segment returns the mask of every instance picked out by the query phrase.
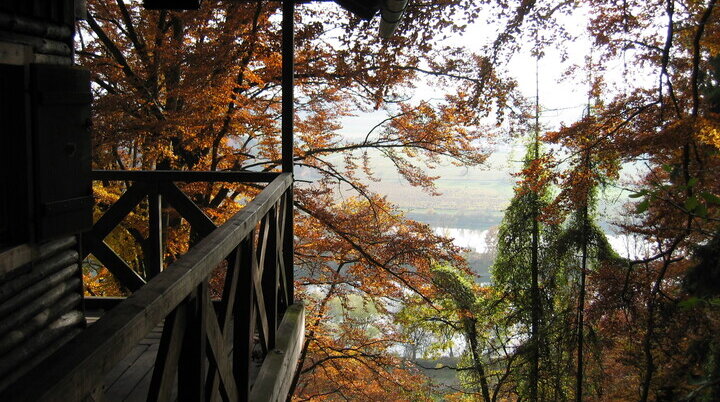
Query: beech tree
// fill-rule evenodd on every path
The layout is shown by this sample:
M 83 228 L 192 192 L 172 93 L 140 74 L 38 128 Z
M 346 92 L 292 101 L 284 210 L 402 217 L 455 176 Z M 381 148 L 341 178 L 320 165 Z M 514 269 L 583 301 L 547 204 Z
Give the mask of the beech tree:
M 551 173 L 547 168 L 548 156 L 540 153 L 537 136 L 527 146 L 527 153 L 514 196 L 506 210 L 498 235 L 497 256 L 491 270 L 493 285 L 508 301 L 514 314 L 512 321 L 507 321 L 506 326 L 514 328 L 514 337 L 521 345 L 516 352 L 523 363 L 514 376 L 516 382 L 514 391 L 519 397 L 534 400 L 565 399 L 564 386 L 558 388 L 555 380 L 564 376 L 556 373 L 557 355 L 549 352 L 561 341 L 563 326 L 557 324 L 563 322 L 568 309 L 562 304 L 568 300 L 562 297 L 565 280 L 564 264 L 556 246 L 560 230 L 555 218 L 549 214 Z
M 417 376 L 387 350 L 402 337 L 388 324 L 374 334 L 358 331 L 350 314 L 332 320 L 328 315 L 328 302 L 358 295 L 385 315 L 390 315 L 389 306 L 415 295 L 428 302 L 437 290 L 432 284 L 430 267 L 440 263 L 466 269 L 458 249 L 447 239 L 435 235 L 428 226 L 406 219 L 384 198 L 373 193 L 367 183 L 374 179 L 371 158 L 387 157 L 408 184 L 436 193 L 430 169 L 444 161 L 470 166 L 483 163 L 488 153 L 479 140 L 489 135 L 481 128 L 488 117 L 513 117 L 509 105 L 515 101 L 514 84 L 493 69 L 489 58 L 442 42 L 443 35 L 457 34 L 478 18 L 478 4 L 469 0 L 411 3 L 395 37 L 381 42 L 372 23 L 356 18 L 334 4 L 299 5 L 296 20 L 296 90 L 295 153 L 296 258 L 298 297 L 309 301 L 308 332 L 302 355 L 301 377 L 296 379 L 297 398 L 331 397 L 377 401 L 380 394 L 393 393 L 400 399 L 426 398 Z M 106 169 L 256 170 L 273 171 L 280 169 L 280 48 L 279 3 L 204 1 L 199 11 L 147 11 L 134 2 L 89 1 L 87 19 L 80 27 L 77 53 L 79 62 L 91 70 L 94 95 L 94 168 Z M 260 190 L 252 185 L 221 184 L 187 184 L 183 188 L 215 221 L 222 222 Z M 142 249 L 144 234 L 141 211 L 134 212 L 113 235 L 133 254 L 125 256 L 141 273 L 144 265 Z M 357 111 L 386 113 L 383 122 L 346 138 L 340 134 L 343 119 Z M 170 260 L 185 251 L 190 235 L 186 222 L 170 215 L 166 256 Z M 124 191 L 124 183 L 95 183 L 99 214 Z M 419 82 L 443 88 L 443 94 L 434 100 L 417 100 L 410 95 Z
M 409 184 L 435 194 L 432 168 L 443 161 L 472 166 L 483 163 L 487 155 L 483 140 L 496 139 L 499 132 L 527 132 L 527 107 L 504 69 L 509 58 L 530 42 L 534 56 L 571 39 L 562 15 L 584 16 L 593 51 L 592 63 L 569 70 L 567 75 L 592 69 L 593 114 L 537 139 L 554 144 L 555 156 L 530 157 L 500 233 L 493 289 L 519 309 L 505 321 L 508 332 L 520 326 L 525 334 L 508 372 L 498 374 L 504 385 L 499 395 L 521 395 L 536 399 L 570 398 L 580 381 L 574 377 L 570 323 L 579 307 L 594 348 L 586 368 L 593 379 L 591 396 L 600 399 L 716 399 L 720 392 L 717 293 L 711 282 L 717 277 L 720 183 L 716 174 L 720 160 L 719 12 L 715 0 L 616 1 L 612 0 L 552 1 L 446 0 L 411 3 L 394 39 L 378 40 L 372 23 L 355 18 L 334 4 L 299 5 L 296 26 L 296 251 L 298 295 L 311 302 L 300 377 L 296 378 L 297 398 L 377 400 L 391 392 L 397 400 L 419 400 L 432 394 L 422 378 L 388 349 L 407 339 L 390 321 L 377 320 L 378 331 L 359 330 L 367 324 L 344 308 L 341 317 L 330 317 L 330 305 L 360 297 L 385 317 L 391 317 L 396 306 L 421 302 L 431 309 L 445 298 L 433 278 L 432 267 L 449 266 L 468 273 L 457 248 L 424 225 L 406 219 L 386 198 L 372 192 L 373 157 L 386 157 Z M 79 31 L 77 59 L 91 70 L 95 93 L 93 166 L 104 169 L 278 170 L 280 165 L 279 126 L 280 32 L 277 2 L 240 3 L 207 1 L 195 12 L 145 11 L 136 2 L 89 2 L 89 16 Z M 636 180 L 618 182 L 632 196 L 616 225 L 622 234 L 639 237 L 648 247 L 648 255 L 625 261 L 609 258 L 579 272 L 586 274 L 585 303 L 577 304 L 567 279 L 574 277 L 567 256 L 557 250 L 559 226 L 571 210 L 583 244 L 587 243 L 589 194 L 603 177 L 617 178 L 624 163 L 640 168 Z M 252 185 L 190 183 L 183 188 L 217 222 L 223 221 L 260 190 Z M 108 240 L 137 247 L 122 247 L 124 258 L 143 271 L 141 211 L 134 212 Z M 466 26 L 488 20 L 500 29 L 477 53 L 442 41 L 446 36 L 461 35 Z M 385 113 L 382 123 L 346 137 L 339 133 L 344 119 L 357 111 Z M 191 232 L 184 222 L 169 215 L 167 259 L 184 252 Z M 99 214 L 124 191 L 124 183 L 95 183 Z M 100 282 L 107 272 L 96 266 L 101 275 L 89 277 L 91 292 L 119 291 L 112 281 Z M 443 89 L 437 99 L 416 99 L 411 95 L 419 83 Z M 582 163 L 584 155 L 592 155 L 593 169 Z M 607 73 L 619 66 L 621 78 Z M 548 189 L 557 184 L 557 198 Z

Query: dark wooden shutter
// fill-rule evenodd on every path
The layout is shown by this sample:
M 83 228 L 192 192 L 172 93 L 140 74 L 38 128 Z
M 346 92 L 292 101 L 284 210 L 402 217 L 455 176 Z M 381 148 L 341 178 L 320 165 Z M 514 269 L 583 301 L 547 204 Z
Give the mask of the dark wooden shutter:
M 88 71 L 74 67 L 49 65 L 30 65 L 30 90 L 32 127 L 35 222 L 36 240 L 44 240 L 59 236 L 88 230 L 92 225 L 91 155 L 89 134 L 91 97 Z

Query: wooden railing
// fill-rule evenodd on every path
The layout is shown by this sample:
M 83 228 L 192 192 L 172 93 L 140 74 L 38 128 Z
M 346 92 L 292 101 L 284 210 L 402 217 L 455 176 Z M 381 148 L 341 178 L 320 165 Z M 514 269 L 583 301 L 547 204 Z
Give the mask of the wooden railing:
M 39 367 L 25 376 L 4 394 L 13 400 L 36 401 L 40 400 L 81 401 L 100 392 L 103 376 L 155 327 L 164 320 L 164 327 L 147 400 L 169 400 L 175 385 L 179 399 L 188 401 L 217 400 L 244 401 L 250 398 L 250 365 L 256 334 L 263 356 L 275 349 L 282 314 L 302 317 L 302 306 L 293 306 L 292 256 L 284 247 L 291 208 L 292 179 L 290 174 L 265 173 L 167 172 L 95 172 L 97 180 L 119 180 L 134 182 L 125 193 L 97 222 L 91 232 L 82 237 L 88 252 L 92 253 L 133 293 L 77 337 L 68 343 Z M 181 181 L 270 181 L 260 194 L 218 228 L 175 184 Z M 148 197 L 151 250 L 156 250 L 148 281 L 130 268 L 103 240 L 118 223 L 144 198 Z M 162 197 L 177 210 L 203 238 L 163 271 L 160 208 Z M 224 260 L 227 268 L 221 300 L 214 306 L 208 291 L 208 278 Z M 293 333 L 303 333 L 294 328 Z
M 175 183 L 180 182 L 270 182 L 277 177 L 279 173 L 247 172 L 201 172 L 179 171 L 93 171 L 93 180 L 106 182 L 119 181 L 130 183 L 129 187 L 116 202 L 111 205 L 94 225 L 90 232 L 83 234 L 83 247 L 86 255 L 91 254 L 104 266 L 109 269 L 123 286 L 131 291 L 135 291 L 145 284 L 146 280 L 155 276 L 163 269 L 164 263 L 163 230 L 162 209 L 163 205 L 174 208 L 180 216 L 188 221 L 194 231 L 202 237 L 206 236 L 217 227 L 213 222 Z M 104 240 L 143 200 L 148 201 L 144 204 L 147 208 L 148 237 L 141 242 L 144 259 L 143 270 L 133 270 Z

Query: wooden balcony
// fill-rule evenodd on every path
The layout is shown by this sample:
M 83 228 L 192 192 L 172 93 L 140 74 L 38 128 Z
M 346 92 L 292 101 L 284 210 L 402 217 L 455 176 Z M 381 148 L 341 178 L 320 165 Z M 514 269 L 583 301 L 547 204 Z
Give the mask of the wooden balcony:
M 104 306 L 108 311 L 42 363 L 0 394 L 0 400 L 25 401 L 53 400 L 59 401 L 105 400 L 107 376 L 138 347 L 149 334 L 161 332 L 145 395 L 135 395 L 130 399 L 204 401 L 286 400 L 304 334 L 304 307 L 293 300 L 292 229 L 292 178 L 290 173 L 226 172 L 187 172 L 95 171 L 94 180 L 129 182 L 128 190 L 98 220 L 91 231 L 82 236 L 83 254 L 93 254 L 133 294 L 124 300 L 86 299 L 86 310 Z M 221 182 L 267 182 L 262 192 L 219 227 L 177 186 L 175 182 Z M 149 227 L 145 250 L 150 250 L 146 260 L 144 275 L 133 270 L 103 239 L 145 198 L 147 202 Z M 165 268 L 163 259 L 161 206 L 164 202 L 173 207 L 201 237 L 186 253 Z M 212 301 L 207 281 L 218 267 L 225 270 L 222 296 Z M 259 371 L 251 369 L 253 353 L 263 361 Z

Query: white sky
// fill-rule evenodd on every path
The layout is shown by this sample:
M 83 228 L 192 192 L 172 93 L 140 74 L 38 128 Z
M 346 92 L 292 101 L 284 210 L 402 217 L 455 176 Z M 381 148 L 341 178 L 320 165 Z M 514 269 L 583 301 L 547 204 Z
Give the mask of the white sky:
M 592 47 L 590 40 L 585 33 L 585 16 L 580 12 L 578 17 L 561 20 L 571 35 L 579 39 L 560 44 L 565 47 L 568 58 L 563 62 L 561 52 L 554 48 L 548 48 L 538 63 L 539 75 L 539 89 L 541 109 L 541 125 L 544 130 L 556 130 L 563 124 L 568 125 L 580 119 L 587 105 L 588 78 L 583 69 L 578 69 L 580 76 L 565 76 L 565 71 L 572 65 L 584 66 Z M 517 171 L 524 152 L 524 145 L 518 144 L 501 144 L 485 166 L 477 168 L 460 168 L 446 167 L 434 174 L 441 174 L 439 188 L 442 193 L 442 177 L 468 177 L 468 186 L 476 186 L 478 191 L 484 185 L 482 180 L 472 180 L 476 178 L 494 178 L 505 181 L 510 189 L 515 179 L 508 173 Z M 517 80 L 520 92 L 528 99 L 533 101 L 536 93 L 536 60 L 530 53 L 530 48 L 522 50 L 511 59 L 508 69 L 512 77 Z M 483 45 L 494 40 L 500 27 L 478 23 L 468 27 L 464 35 L 449 39 L 450 44 L 459 45 L 469 45 L 471 50 L 479 52 Z M 368 130 L 387 117 L 384 112 L 373 112 L 343 119 L 344 127 L 340 132 L 349 139 L 364 137 Z M 601 215 L 616 216 L 617 208 L 626 201 L 626 195 L 621 195 L 617 189 L 608 189 L 607 201 L 600 205 Z M 624 84 L 628 78 L 624 76 L 625 67 L 620 60 L 616 65 L 607 68 L 604 74 L 609 84 Z M 437 89 L 419 85 L 415 93 L 415 100 L 426 100 L 438 97 Z M 651 72 L 633 71 L 635 80 L 646 81 L 651 84 L 656 80 Z M 403 200 L 391 198 L 390 200 L 403 206 Z M 389 178 L 383 177 L 384 180 L 390 179 L 400 183 L 396 177 Z M 637 173 L 636 169 L 630 167 L 630 174 Z M 508 191 L 508 202 L 513 193 Z M 416 191 L 408 186 L 407 191 Z M 497 207 L 503 210 L 506 204 Z
M 569 59 L 562 63 L 560 52 L 553 48 L 547 50 L 544 56 L 538 63 L 540 80 L 539 85 L 540 100 L 542 112 L 540 121 L 544 129 L 551 130 L 559 128 L 562 123 L 569 124 L 581 118 L 587 103 L 587 77 L 576 77 L 572 80 L 563 77 L 563 73 L 573 62 L 582 66 L 591 46 L 587 38 L 564 44 L 568 48 Z M 508 72 L 518 81 L 520 91 L 527 99 L 535 99 L 536 83 L 535 72 L 536 62 L 528 49 L 524 49 L 511 59 Z M 484 18 L 479 18 L 477 23 L 468 27 L 464 35 L 448 39 L 448 45 L 468 46 L 471 51 L 480 52 L 483 45 L 494 40 L 500 28 L 479 22 Z M 362 139 L 369 129 L 387 117 L 383 111 L 369 113 L 360 113 L 356 116 L 345 118 L 343 122 L 344 128 L 339 131 L 348 139 Z M 482 170 L 496 170 L 500 174 L 517 169 L 507 159 L 519 160 L 524 152 L 522 144 L 500 144 L 486 166 Z M 414 99 L 418 101 L 438 98 L 437 88 L 419 85 L 415 92 Z M 568 31 L 581 37 L 586 27 L 577 21 L 568 20 L 566 23 Z

